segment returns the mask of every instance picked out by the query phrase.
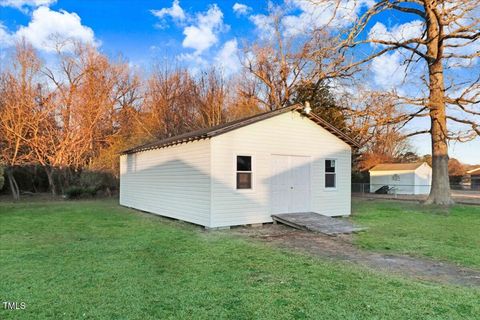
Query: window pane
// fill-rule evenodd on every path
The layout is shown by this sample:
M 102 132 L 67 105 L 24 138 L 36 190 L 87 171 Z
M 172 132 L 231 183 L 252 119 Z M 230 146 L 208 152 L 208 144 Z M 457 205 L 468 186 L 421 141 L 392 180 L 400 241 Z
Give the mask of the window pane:
M 335 188 L 335 174 L 327 174 L 329 173 L 325 174 L 325 187 L 330 188 Z
M 336 166 L 335 160 L 325 160 L 325 172 L 329 172 L 334 173 L 335 171 L 335 164 Z
M 237 156 L 237 171 L 251 171 L 251 156 Z
M 250 173 L 244 173 L 238 172 L 237 175 L 237 189 L 251 189 L 252 185 L 252 180 L 251 178 L 252 174 Z

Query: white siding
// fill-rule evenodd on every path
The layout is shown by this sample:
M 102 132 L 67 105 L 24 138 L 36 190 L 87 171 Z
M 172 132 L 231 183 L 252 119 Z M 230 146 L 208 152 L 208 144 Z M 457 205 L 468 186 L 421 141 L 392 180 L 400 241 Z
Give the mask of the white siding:
M 158 149 L 121 156 L 120 163 L 120 204 L 126 206 L 161 215 L 175 218 L 209 227 L 210 221 L 210 140 L 202 140 L 194 142 Z
M 398 194 L 427 194 L 430 192 L 431 178 L 431 167 L 424 163 L 414 171 L 412 170 L 401 170 L 379 171 L 370 171 L 370 192 L 374 192 L 384 185 L 395 188 L 394 192 Z M 394 175 L 398 175 L 399 180 L 393 180 Z
M 212 207 L 211 226 L 215 227 L 268 222 L 272 221 L 270 216 L 271 212 L 270 200 L 271 158 L 272 154 L 286 155 L 309 156 L 311 160 L 309 161 L 311 176 L 311 200 L 310 207 L 312 211 L 330 216 L 350 215 L 351 171 L 351 150 L 350 146 L 313 122 L 296 112 L 289 112 L 224 134 L 211 139 L 212 157 Z M 251 155 L 253 164 L 253 190 L 236 190 L 236 155 Z M 325 159 L 337 159 L 337 188 L 333 190 L 325 190 L 324 185 L 324 167 Z
M 432 175 L 432 169 L 428 164 L 424 163 L 415 171 L 415 194 L 429 194 L 430 192 L 431 181 Z
M 414 171 L 400 170 L 394 171 L 376 171 L 370 172 L 370 191 L 374 192 L 380 188 L 385 185 L 396 188 L 392 192 L 399 194 L 414 194 L 415 176 Z M 399 180 L 394 180 L 394 175 L 398 175 Z

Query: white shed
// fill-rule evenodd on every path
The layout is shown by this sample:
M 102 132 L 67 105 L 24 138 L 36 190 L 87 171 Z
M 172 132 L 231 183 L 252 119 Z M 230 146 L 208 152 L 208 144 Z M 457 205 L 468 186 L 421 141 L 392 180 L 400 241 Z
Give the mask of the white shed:
M 349 137 L 314 114 L 305 112 L 298 106 L 291 106 L 211 128 L 181 135 L 127 150 L 120 156 L 120 204 L 126 206 L 168 217 L 179 219 L 211 228 L 272 222 L 271 214 L 302 212 L 313 212 L 329 216 L 345 216 L 350 214 L 351 176 L 351 147 L 357 145 Z
M 399 163 L 379 164 L 369 170 L 370 176 L 370 192 L 374 192 L 384 186 L 389 186 L 397 194 L 410 194 L 414 195 L 429 194 L 430 190 L 432 174 L 432 169 L 426 162 L 420 162 L 418 163 Z

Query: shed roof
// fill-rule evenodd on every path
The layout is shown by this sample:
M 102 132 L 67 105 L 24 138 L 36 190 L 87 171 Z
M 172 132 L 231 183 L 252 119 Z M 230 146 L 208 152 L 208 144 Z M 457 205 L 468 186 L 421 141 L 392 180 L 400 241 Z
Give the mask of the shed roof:
M 312 113 L 306 114 L 301 105 L 294 105 L 263 113 L 234 121 L 224 124 L 183 134 L 160 140 L 145 144 L 123 151 L 122 154 L 128 154 L 166 147 L 186 142 L 188 142 L 211 138 L 248 125 L 291 111 L 297 111 L 342 140 L 353 147 L 361 147 L 358 143 L 340 130 L 318 116 Z
M 370 169 L 369 171 L 413 171 L 420 167 L 421 165 L 425 163 L 426 162 L 419 162 L 415 163 L 393 163 L 379 164 Z
M 472 169 L 468 171 L 467 170 L 467 174 L 480 175 L 480 167 L 478 167 L 473 169 Z

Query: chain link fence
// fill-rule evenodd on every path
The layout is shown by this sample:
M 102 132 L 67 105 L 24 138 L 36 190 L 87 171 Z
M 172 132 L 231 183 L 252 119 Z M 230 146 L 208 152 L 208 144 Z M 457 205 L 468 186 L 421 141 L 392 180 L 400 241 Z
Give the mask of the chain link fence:
M 419 201 L 426 200 L 430 191 L 431 185 L 390 184 L 352 183 L 352 196 L 356 197 L 374 199 L 387 199 L 408 200 Z M 472 204 L 476 204 L 480 205 L 480 190 L 475 188 L 473 190 L 469 184 L 451 184 L 451 190 L 452 196 L 455 201 L 459 203 Z

